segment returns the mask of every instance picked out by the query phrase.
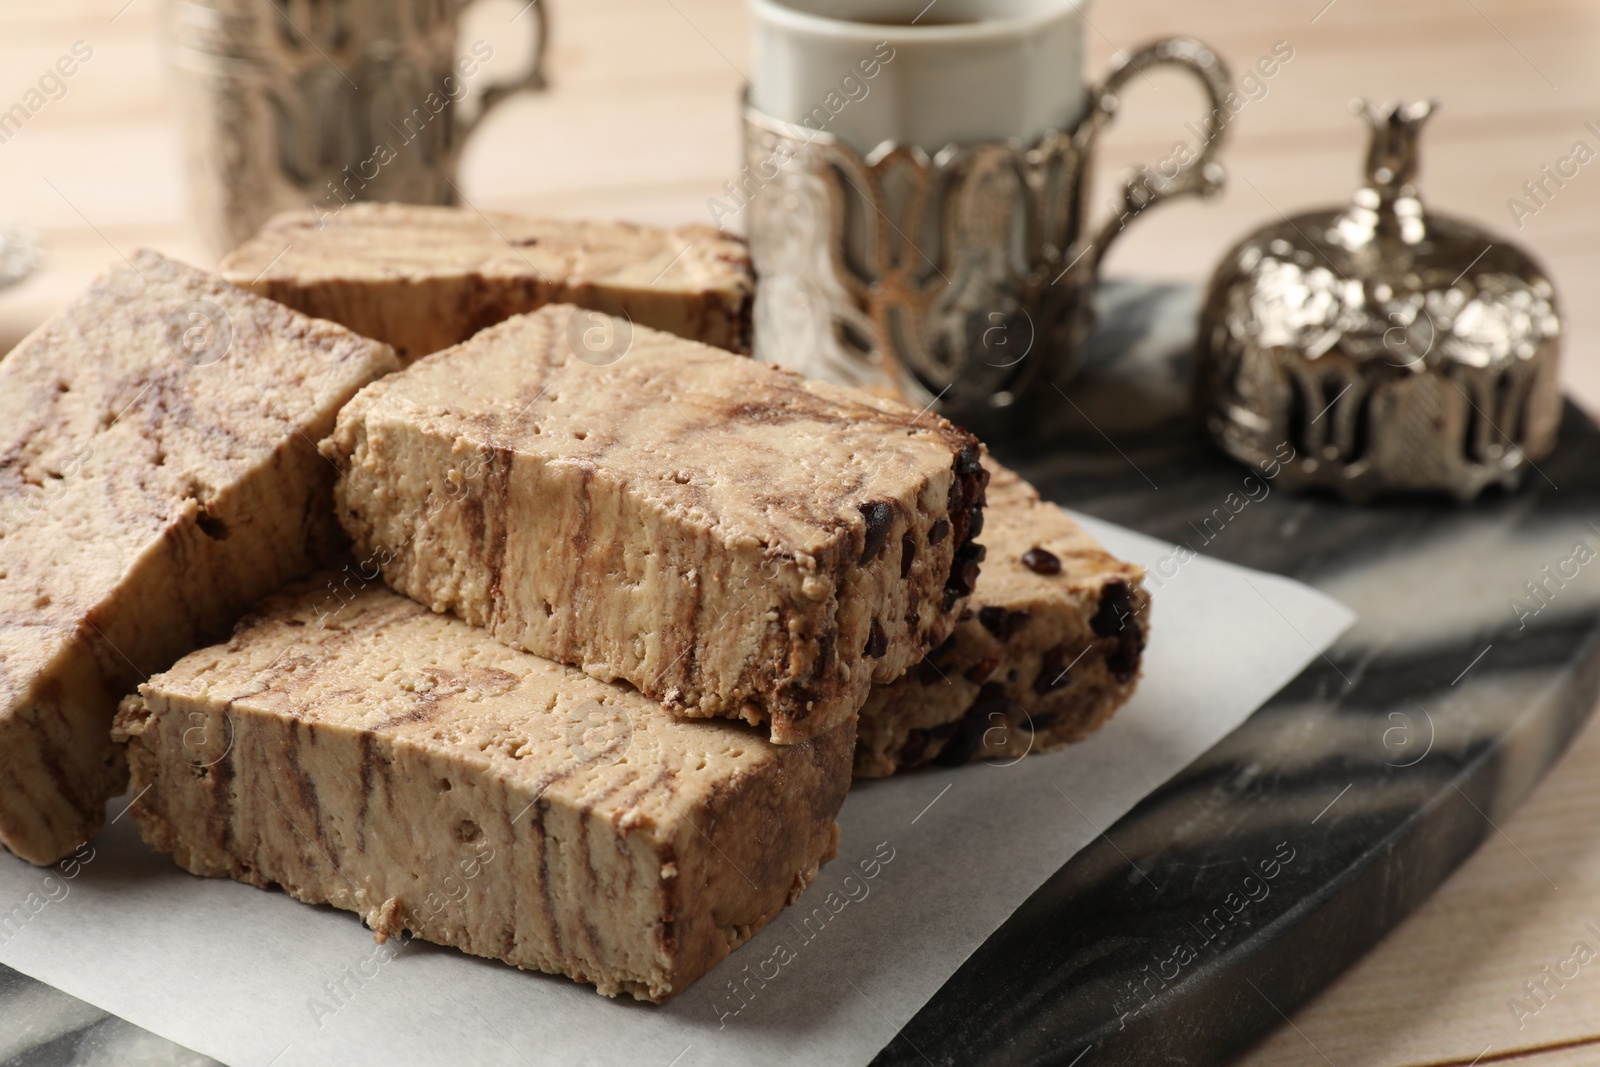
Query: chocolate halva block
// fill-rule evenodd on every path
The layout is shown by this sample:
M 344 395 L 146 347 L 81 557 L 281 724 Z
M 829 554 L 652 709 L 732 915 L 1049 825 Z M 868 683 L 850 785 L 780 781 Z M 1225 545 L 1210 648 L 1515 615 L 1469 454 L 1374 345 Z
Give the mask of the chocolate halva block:
M 873 683 L 894 680 L 947 637 L 978 572 L 984 473 L 975 439 L 934 414 L 641 327 L 608 362 L 591 361 L 564 329 L 571 308 L 557 305 L 506 321 L 364 390 L 345 410 L 324 450 L 343 471 L 336 493 L 339 515 L 357 548 L 393 588 L 439 611 L 452 612 L 520 649 L 577 666 L 603 681 L 624 680 L 684 717 L 728 716 L 768 725 L 772 741 L 791 744 L 827 731 L 855 715 Z
M 296 212 L 278 216 L 221 263 L 224 277 L 255 292 L 389 343 L 406 362 L 463 341 L 487 326 L 552 303 L 568 303 L 734 351 L 749 353 L 753 283 L 745 243 L 708 226 L 662 228 L 622 222 L 546 219 L 449 207 L 354 203 L 334 212 Z
M 345 574 L 284 591 L 242 622 L 229 643 L 193 653 L 140 686 L 117 717 L 136 797 L 130 812 L 145 840 L 196 875 L 229 877 L 358 913 L 381 940 L 403 934 L 591 984 L 601 993 L 660 1002 L 680 992 L 783 910 L 837 850 L 836 816 L 849 786 L 853 725 L 848 722 L 806 743 L 777 747 L 742 722 L 680 720 L 637 692 L 510 648 L 462 621 L 437 614 L 374 583 L 360 588 Z
M 1136 686 L 1149 622 L 1150 597 L 1142 585 L 1143 568 L 1113 558 L 1066 513 L 1045 500 L 1023 479 L 985 454 L 984 464 L 990 474 L 984 524 L 986 560 L 972 597 L 949 639 L 900 680 L 874 689 L 860 715 L 854 773 L 859 777 L 878 777 L 931 764 L 953 765 L 977 759 L 1008 760 L 1061 747 L 1097 731 L 1129 698 Z
M 226 633 L 236 618 L 264 595 L 332 558 L 345 541 L 332 512 L 333 466 L 317 453 L 315 442 L 332 429 L 335 413 L 361 386 L 399 366 L 388 347 L 249 294 L 184 264 L 142 250 L 110 271 L 0 361 L 0 843 L 37 865 L 56 862 L 99 829 L 106 799 L 122 790 L 126 772 L 108 734 L 118 700 L 146 675 Z

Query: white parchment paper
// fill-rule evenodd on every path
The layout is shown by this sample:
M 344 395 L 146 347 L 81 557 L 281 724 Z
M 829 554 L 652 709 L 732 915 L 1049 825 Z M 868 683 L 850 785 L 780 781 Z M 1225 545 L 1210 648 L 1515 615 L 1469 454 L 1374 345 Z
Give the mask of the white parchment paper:
M 1087 518 L 1084 524 L 1113 552 L 1151 567 L 1164 557 L 1143 681 L 1134 700 L 1096 738 L 1061 753 L 1030 757 L 1012 765 L 938 769 L 856 787 L 842 811 L 842 850 L 798 903 L 691 989 L 664 1008 L 603 999 L 587 987 L 418 942 L 377 945 L 354 916 L 236 883 L 191 877 L 142 845 L 129 818 L 119 818 L 75 859 L 45 871 L 0 854 L 0 961 L 233 1067 L 339 1064 L 627 1064 L 632 1065 L 865 1064 L 988 936 L 1056 869 L 1147 794 L 1230 731 L 1338 637 L 1354 619 L 1349 610 L 1302 584 L 1202 558 L 1176 557 L 1172 546 Z

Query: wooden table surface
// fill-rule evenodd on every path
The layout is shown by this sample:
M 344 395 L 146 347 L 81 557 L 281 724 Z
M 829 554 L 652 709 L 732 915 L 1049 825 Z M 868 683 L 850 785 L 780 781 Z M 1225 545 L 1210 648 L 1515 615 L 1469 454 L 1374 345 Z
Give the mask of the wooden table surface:
M 1540 205 L 1526 199 L 1522 185 L 1584 144 L 1600 151 L 1600 5 L 1586 0 L 1127 0 L 1091 7 L 1090 71 L 1152 36 L 1181 32 L 1204 38 L 1241 70 L 1286 41 L 1294 55 L 1239 113 L 1225 153 L 1230 186 L 1217 200 L 1167 206 L 1135 226 L 1108 258 L 1111 273 L 1200 281 L 1230 242 L 1277 214 L 1344 201 L 1355 186 L 1366 135 L 1346 105 L 1355 96 L 1441 99 L 1445 105 L 1424 136 L 1423 194 L 1430 203 L 1517 236 L 1544 261 L 1564 296 L 1570 323 L 1565 372 L 1569 388 L 1591 411 L 1600 411 L 1600 303 L 1590 298 L 1600 280 L 1600 160 L 1585 166 Z M 1600 808 L 1600 729 L 1590 729 L 1529 802 L 1418 912 L 1363 961 L 1243 1059 L 1251 1067 L 1483 1064 L 1554 1067 L 1600 1062 Z M 550 214 L 618 216 L 658 222 L 711 221 L 707 203 L 738 167 L 737 90 L 748 68 L 748 25 L 740 0 L 542 0 L 551 8 L 550 92 L 511 100 L 487 121 L 465 153 L 461 186 L 473 205 Z M 0 351 L 8 348 L 121 253 L 145 244 L 206 266 L 215 261 L 188 217 L 178 138 L 160 40 L 163 0 L 8 0 L 0 9 L 0 110 L 6 110 L 77 40 L 94 50 L 61 96 L 0 145 L 0 222 L 19 222 L 41 235 L 49 258 L 39 275 L 0 296 Z M 1130 163 L 1166 156 L 1200 110 L 1198 93 L 1171 74 L 1134 82 L 1100 165 L 1101 189 Z M 526 0 L 483 0 L 471 14 L 464 38 L 494 43 L 491 74 L 509 75 L 526 48 L 515 17 Z M 1513 217 L 1512 197 L 1538 210 Z

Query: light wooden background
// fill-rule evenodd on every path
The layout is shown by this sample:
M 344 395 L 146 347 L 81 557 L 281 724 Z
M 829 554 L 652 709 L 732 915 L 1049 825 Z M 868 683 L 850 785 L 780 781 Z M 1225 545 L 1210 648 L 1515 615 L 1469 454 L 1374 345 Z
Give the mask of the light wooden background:
M 1132 230 L 1108 260 L 1111 272 L 1199 281 L 1232 240 L 1279 213 L 1344 201 L 1356 182 L 1365 134 L 1345 106 L 1351 97 L 1440 97 L 1446 106 L 1425 134 L 1424 189 L 1429 203 L 1511 231 L 1507 199 L 1581 140 L 1600 150 L 1586 123 L 1600 120 L 1600 4 L 1586 0 L 1101 0 L 1091 10 L 1091 71 L 1151 36 L 1182 32 L 1204 38 L 1242 69 L 1285 40 L 1295 55 L 1240 114 L 1226 153 L 1231 185 L 1217 201 L 1166 206 Z M 1583 922 L 1600 917 L 1600 730 L 1592 730 L 1536 794 L 1430 902 L 1347 975 L 1245 1058 L 1250 1067 L 1483 1064 L 1556 1067 L 1600 1062 L 1600 960 L 1590 964 L 1520 1029 L 1506 1003 L 1581 940 L 1600 950 Z M 661 221 L 709 221 L 706 203 L 738 166 L 736 91 L 748 66 L 747 23 L 739 0 L 541 0 L 552 7 L 551 92 L 511 101 L 490 119 L 466 154 L 462 186 L 479 207 Z M 95 50 L 67 90 L 0 148 L 0 221 L 19 221 L 43 235 L 50 259 L 42 274 L 0 297 L 0 350 L 7 349 L 123 251 L 145 244 L 207 266 L 214 260 L 187 219 L 179 148 L 159 41 L 161 0 L 5 0 L 0 6 L 0 111 L 10 106 L 76 40 Z M 1566 371 L 1570 388 L 1592 410 L 1600 412 L 1600 301 L 1600 159 L 1557 192 L 1517 235 L 1546 262 L 1564 296 L 1571 323 Z M 1154 160 L 1169 152 L 1199 108 L 1199 95 L 1170 74 L 1132 84 L 1102 168 L 1104 180 L 1132 160 Z M 515 66 L 526 20 L 510 25 L 525 0 L 484 0 L 466 32 L 496 44 L 491 73 Z

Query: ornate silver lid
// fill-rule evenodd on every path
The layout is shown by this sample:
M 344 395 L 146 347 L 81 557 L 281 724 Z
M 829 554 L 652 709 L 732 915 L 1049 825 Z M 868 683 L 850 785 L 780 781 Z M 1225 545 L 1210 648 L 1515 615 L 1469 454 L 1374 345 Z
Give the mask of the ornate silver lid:
M 1493 483 L 1513 488 L 1527 468 L 1554 448 L 1562 407 L 1558 365 L 1562 325 L 1552 284 L 1530 256 L 1469 222 L 1427 211 L 1416 189 L 1418 131 L 1437 105 L 1426 103 L 1380 107 L 1359 101 L 1355 107 L 1372 125 L 1365 184 L 1347 208 L 1300 214 L 1255 232 L 1227 254 L 1211 281 L 1200 319 L 1198 386 L 1208 429 L 1223 449 L 1249 465 L 1280 470 L 1286 487 L 1329 487 L 1356 501 L 1387 491 L 1444 490 L 1468 500 Z

